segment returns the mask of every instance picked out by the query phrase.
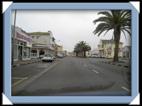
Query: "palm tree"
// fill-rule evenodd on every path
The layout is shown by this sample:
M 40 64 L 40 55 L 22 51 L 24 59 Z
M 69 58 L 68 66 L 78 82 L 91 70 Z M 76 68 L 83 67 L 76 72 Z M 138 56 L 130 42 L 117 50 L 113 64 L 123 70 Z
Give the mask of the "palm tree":
M 74 51 L 76 54 L 77 57 L 78 55 L 78 54 L 80 51 L 78 45 L 76 45 L 74 49 Z
M 95 25 L 98 22 L 100 22 L 97 26 L 94 32 L 95 35 L 96 33 L 99 37 L 103 32 L 105 32 L 104 35 L 109 31 L 112 30 L 113 32 L 114 39 L 115 45 L 114 56 L 113 61 L 115 61 L 113 62 L 118 61 L 118 57 L 119 45 L 121 33 L 123 33 L 126 39 L 126 34 L 127 32 L 130 36 L 131 34 L 131 12 L 128 10 L 113 10 L 109 11 L 106 11 L 97 13 L 102 15 L 103 15 L 103 16 L 93 21 Z
M 90 46 L 85 43 L 87 42 L 81 41 L 78 43 L 77 43 L 74 49 L 74 51 L 76 54 L 77 57 L 78 55 L 78 53 L 82 53 L 83 56 L 86 57 L 86 51 L 92 50 L 91 49 L 91 47 Z
M 81 50 L 83 52 L 83 56 L 86 57 L 86 51 L 92 50 L 91 49 L 91 47 L 90 46 L 85 43 L 87 42 L 82 41 L 78 44 L 80 44 Z

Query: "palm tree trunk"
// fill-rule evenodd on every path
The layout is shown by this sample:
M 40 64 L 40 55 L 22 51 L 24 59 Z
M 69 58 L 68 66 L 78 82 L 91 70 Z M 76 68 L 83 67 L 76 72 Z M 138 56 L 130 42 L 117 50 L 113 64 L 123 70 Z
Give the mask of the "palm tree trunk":
M 84 51 L 84 57 L 86 57 L 86 51 Z
M 76 52 L 76 56 L 78 56 L 78 52 Z
M 114 55 L 113 62 L 115 62 L 119 61 L 118 55 L 119 53 L 119 49 L 120 35 L 120 28 L 118 26 L 114 31 L 114 38 L 115 44 Z
M 114 55 L 113 61 L 115 62 L 119 61 L 118 55 L 119 51 L 119 41 L 115 41 L 115 44 Z

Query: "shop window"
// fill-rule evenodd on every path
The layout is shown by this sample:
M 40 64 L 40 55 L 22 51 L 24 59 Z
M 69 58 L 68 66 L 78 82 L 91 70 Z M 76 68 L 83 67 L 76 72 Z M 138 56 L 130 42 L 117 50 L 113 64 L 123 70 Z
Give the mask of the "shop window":
M 25 48 L 24 46 L 23 53 L 23 58 L 27 58 L 26 46 Z
M 37 53 L 37 50 L 31 50 L 32 53 Z
M 32 57 L 36 57 L 37 55 L 37 50 L 31 50 L 31 55 Z
M 30 48 L 27 48 L 27 58 L 30 58 Z

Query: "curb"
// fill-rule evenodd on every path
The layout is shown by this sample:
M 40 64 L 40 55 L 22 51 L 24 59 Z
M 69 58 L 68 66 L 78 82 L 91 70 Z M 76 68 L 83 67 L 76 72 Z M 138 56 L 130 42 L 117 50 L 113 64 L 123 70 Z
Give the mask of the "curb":
M 110 62 L 105 61 L 101 61 L 101 63 L 109 64 L 118 66 L 126 68 L 130 68 L 129 67 L 128 65 L 124 65 L 117 63 L 119 64 L 112 62 L 108 61 Z
M 17 67 L 21 65 L 25 65 L 34 63 L 39 62 L 41 61 L 39 60 L 35 61 L 22 63 L 20 64 L 21 63 L 17 64 L 14 64 L 13 67 Z

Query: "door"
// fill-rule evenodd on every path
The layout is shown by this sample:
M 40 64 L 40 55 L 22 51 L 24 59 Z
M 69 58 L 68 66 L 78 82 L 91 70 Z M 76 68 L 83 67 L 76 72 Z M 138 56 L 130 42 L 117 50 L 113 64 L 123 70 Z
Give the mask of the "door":
M 22 46 L 18 46 L 18 60 L 22 60 Z

